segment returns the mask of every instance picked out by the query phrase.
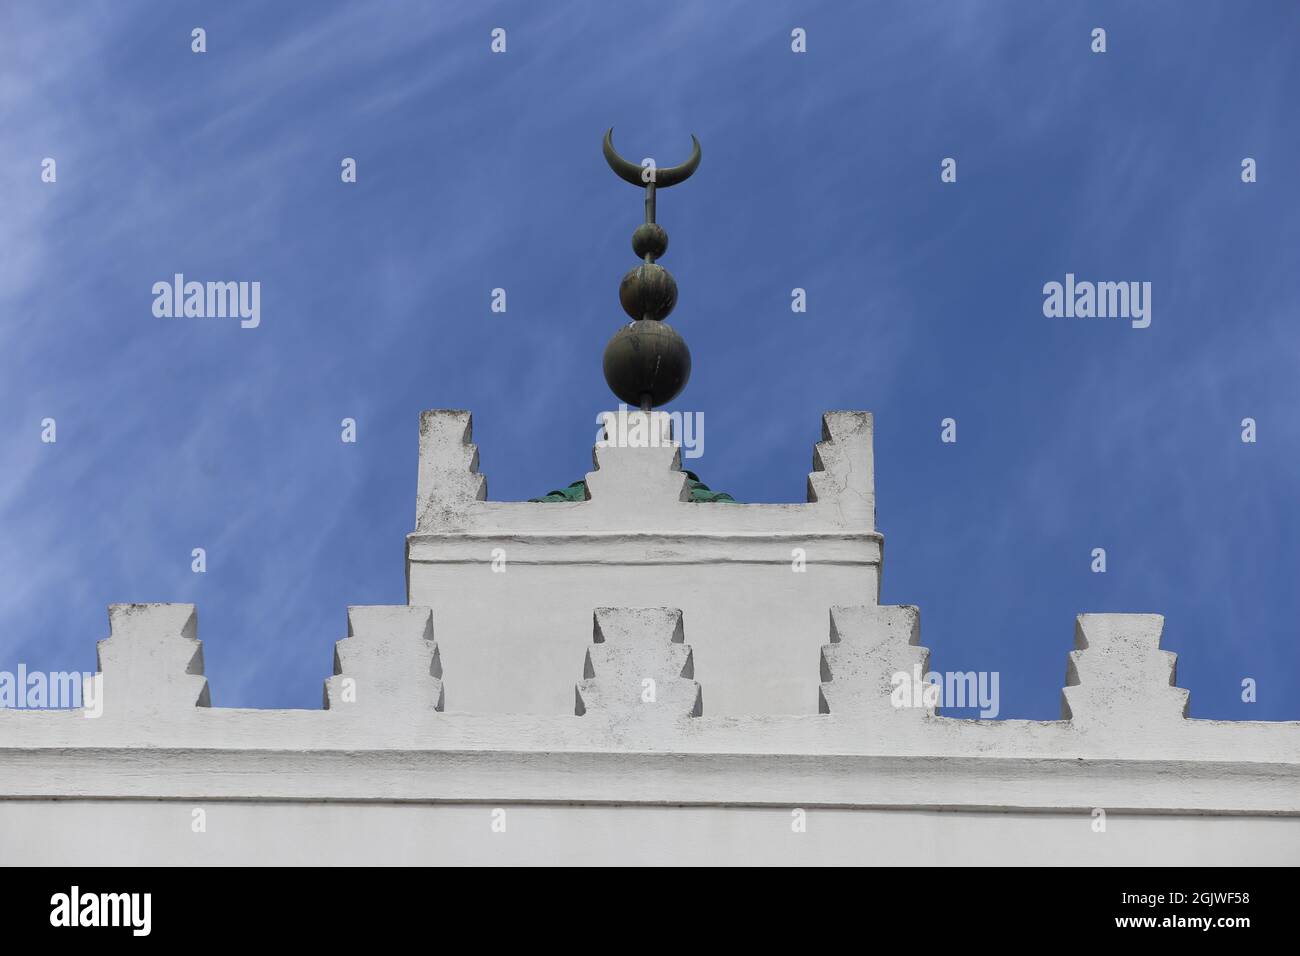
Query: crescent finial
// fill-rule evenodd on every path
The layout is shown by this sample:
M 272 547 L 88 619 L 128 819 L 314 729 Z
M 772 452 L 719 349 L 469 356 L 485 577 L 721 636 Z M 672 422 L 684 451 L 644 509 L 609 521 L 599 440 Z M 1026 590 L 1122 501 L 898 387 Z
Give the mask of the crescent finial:
M 645 220 L 632 234 L 632 250 L 642 262 L 624 276 L 619 289 L 619 300 L 632 322 L 619 330 L 606 346 L 602 363 L 606 382 L 620 401 L 647 412 L 674 399 L 686 385 L 691 369 L 690 353 L 683 338 L 663 320 L 672 312 L 677 300 L 677 281 L 656 260 L 668 249 L 668 233 L 656 223 L 656 188 L 673 186 L 689 178 L 700 164 L 701 152 L 698 140 L 692 135 L 692 153 L 686 162 L 677 166 L 653 169 L 653 175 L 645 179 L 644 168 L 621 157 L 613 147 L 611 126 L 603 138 L 603 153 L 611 169 L 624 181 L 644 188 Z
M 624 181 L 637 186 L 644 186 L 648 184 L 642 179 L 642 166 L 628 161 L 617 153 L 612 142 L 612 126 L 605 135 L 603 143 L 603 154 L 611 169 Z M 692 134 L 692 152 L 687 161 L 677 166 L 656 169 L 654 179 L 657 188 L 666 188 L 684 181 L 694 173 L 701 160 L 701 149 L 696 137 Z

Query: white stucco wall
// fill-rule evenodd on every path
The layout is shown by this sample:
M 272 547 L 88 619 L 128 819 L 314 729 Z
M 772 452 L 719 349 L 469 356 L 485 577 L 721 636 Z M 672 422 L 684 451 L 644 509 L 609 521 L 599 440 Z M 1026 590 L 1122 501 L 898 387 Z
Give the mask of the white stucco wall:
M 408 538 L 408 603 L 436 608 L 439 642 L 445 663 L 458 677 L 448 689 L 449 709 L 559 714 L 573 712 L 568 680 L 584 652 L 592 609 L 599 606 L 653 606 L 667 604 L 683 610 L 695 649 L 697 673 L 707 688 L 704 705 L 709 714 L 817 713 L 817 666 L 829 606 L 876 603 L 883 541 L 875 529 L 870 416 L 864 413 L 829 413 L 815 451 L 808 505 L 689 503 L 675 446 L 635 447 L 635 439 L 595 450 L 596 470 L 587 476 L 592 499 L 576 503 L 487 502 L 467 412 L 426 412 L 421 423 L 421 482 L 416 531 Z M 629 419 L 644 419 L 666 443 L 667 420 L 660 412 L 648 419 L 634 411 Z M 628 431 L 627 417 L 611 423 Z M 805 571 L 793 571 L 798 553 Z
M 875 600 L 875 580 L 868 570 L 851 566 L 829 568 L 814 574 L 793 574 L 788 557 L 757 565 L 680 565 L 584 564 L 511 565 L 507 573 L 494 575 L 486 562 L 412 566 L 411 602 L 439 609 L 437 628 L 445 668 L 459 677 L 447 687 L 449 710 L 565 714 L 574 711 L 572 682 L 589 642 L 591 608 L 606 604 L 637 607 L 661 604 L 663 594 L 674 594 L 692 634 L 697 675 L 705 686 L 704 705 L 708 714 L 817 713 L 818 663 L 828 607 L 856 594 L 858 600 Z
M 1294 817 L 1186 817 L 1112 814 L 1105 833 L 1093 832 L 1089 814 L 814 809 L 808 811 L 806 832 L 793 832 L 787 808 L 504 806 L 506 831 L 492 831 L 492 804 L 216 804 L 207 806 L 207 832 L 192 833 L 193 807 L 186 803 L 125 802 L 0 803 L 0 859 L 14 861 L 88 865 L 240 865 L 252 861 L 289 865 L 881 865 L 885 866 L 978 865 L 1225 865 L 1294 866 L 1300 859 L 1300 820 Z
M 211 708 L 195 609 L 190 605 L 113 605 L 109 638 L 98 645 L 103 712 L 0 710 L 0 861 L 7 864 L 450 863 L 865 863 L 1300 864 L 1300 723 L 1189 720 L 1186 691 L 1176 687 L 1174 655 L 1161 649 L 1162 618 L 1148 614 L 1080 614 L 1066 661 L 1060 720 L 962 720 L 936 716 L 932 706 L 895 707 L 893 675 L 929 665 L 917 608 L 877 604 L 880 540 L 873 530 L 869 417 L 851 413 L 830 415 L 816 454 L 810 505 L 689 505 L 670 449 L 601 449 L 586 503 L 532 504 L 486 502 L 464 413 L 425 414 L 417 530 L 407 541 L 411 594 L 431 604 L 350 608 L 319 711 Z M 810 571 L 792 572 L 788 555 L 791 547 L 805 546 Z M 489 567 L 496 546 L 506 549 L 506 572 Z

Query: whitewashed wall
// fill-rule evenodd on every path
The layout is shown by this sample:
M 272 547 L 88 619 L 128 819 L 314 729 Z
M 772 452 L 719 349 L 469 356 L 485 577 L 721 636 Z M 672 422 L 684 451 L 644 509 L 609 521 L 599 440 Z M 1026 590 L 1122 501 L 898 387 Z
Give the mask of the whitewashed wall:
M 1061 720 L 955 720 L 891 703 L 892 675 L 928 665 L 917 608 L 876 604 L 879 540 L 871 525 L 870 418 L 847 412 L 828 417 L 809 506 L 687 505 L 668 449 L 601 449 L 589 501 L 574 505 L 484 502 L 464 413 L 427 413 L 423 421 L 419 520 L 408 542 L 412 595 L 436 596 L 433 606 L 353 607 L 318 712 L 210 708 L 195 609 L 189 605 L 113 605 L 110 637 L 99 646 L 104 711 L 95 719 L 76 711 L 0 710 L 0 863 L 34 863 L 1086 863 L 1300 863 L 1300 724 L 1192 720 L 1156 615 L 1080 615 L 1067 662 Z M 842 556 L 844 573 L 798 594 L 800 610 L 772 627 L 781 590 L 761 586 L 795 538 L 820 542 L 809 553 L 808 580 L 820 548 Z M 513 627 L 481 554 L 494 542 L 508 542 L 506 580 L 543 558 L 515 587 L 522 602 L 546 580 L 569 581 L 523 631 Z M 723 597 L 688 583 L 754 580 L 744 628 L 726 628 Z M 610 559 L 621 568 L 604 590 L 579 583 Z M 643 573 L 659 586 L 618 585 L 623 576 Z M 639 607 L 610 605 L 609 596 L 654 599 Z M 492 690 L 493 667 L 516 697 Z
M 470 417 L 466 412 L 425 412 L 421 420 L 421 459 L 416 531 L 408 537 L 408 603 L 434 607 L 444 663 L 459 676 L 448 689 L 449 709 L 560 714 L 573 711 L 569 677 L 583 656 L 593 607 L 671 605 L 684 611 L 710 714 L 817 713 L 817 664 L 829 606 L 878 602 L 882 539 L 875 529 L 871 416 L 861 412 L 827 413 L 809 477 L 809 504 L 690 503 L 676 448 L 668 442 L 666 415 L 635 413 L 615 421 L 610 446 L 595 448 L 596 470 L 586 476 L 591 500 L 571 503 L 487 502 L 485 479 L 477 470 L 478 452 L 470 440 Z M 661 445 L 638 448 L 632 429 L 641 422 Z M 799 552 L 807 571 L 792 571 Z

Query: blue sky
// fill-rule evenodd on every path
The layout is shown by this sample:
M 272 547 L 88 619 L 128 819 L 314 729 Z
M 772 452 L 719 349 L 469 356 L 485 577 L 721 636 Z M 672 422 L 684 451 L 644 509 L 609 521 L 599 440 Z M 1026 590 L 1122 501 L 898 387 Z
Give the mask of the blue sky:
M 1160 611 L 1195 717 L 1300 720 L 1300 374 L 1300 176 L 1300 4 L 897 2 L 865 4 L 690 3 L 6 3 L 0 13 L 0 461 L 0 669 L 91 670 L 110 601 L 195 601 L 215 705 L 317 707 L 348 605 L 404 601 L 403 538 L 413 524 L 419 410 L 470 408 L 492 498 L 527 499 L 587 472 L 596 413 L 613 405 L 599 369 L 602 346 L 624 319 L 616 297 L 641 199 L 604 166 L 598 141 L 611 124 L 623 154 L 679 163 L 697 134 L 705 157 L 693 180 L 660 196 L 680 300 L 672 319 L 693 350 L 693 379 L 673 408 L 705 413 L 704 481 L 745 501 L 801 501 L 823 410 L 860 407 L 876 413 L 878 524 L 886 538 L 883 601 L 918 604 L 934 668 L 1001 671 L 1002 717 L 1055 718 L 1077 612 Z M 262 326 L 153 317 L 151 285 L 180 272 L 193 279 L 261 281 Z M 1070 272 L 1082 279 L 1152 282 L 1152 324 L 1044 317 L 1042 285 Z M 358 183 L 340 183 L 342 157 L 357 158 Z M 341 418 L 358 420 L 359 442 L 339 441 Z M 208 573 L 191 573 L 191 548 L 207 548 Z M 957 444 L 939 442 L 942 418 L 958 420 Z M 1240 702 L 1241 678 L 1258 680 L 1258 703 Z M 939 182 L 942 158 L 957 158 L 958 182 Z M 492 28 L 507 29 L 507 53 L 489 53 Z M 790 312 L 791 288 L 807 289 L 808 312 Z M 789 51 L 794 26 L 807 29 L 808 53 Z M 492 288 L 507 289 L 507 313 L 489 311 Z M 206 28 L 208 53 L 190 52 L 193 27 Z M 1242 184 L 1240 162 L 1256 158 L 1259 182 Z M 1089 571 L 1094 547 L 1107 549 L 1107 574 Z M 57 183 L 40 182 L 42 158 L 57 159 Z M 1245 416 L 1258 420 L 1258 442 L 1239 440 Z M 1089 51 L 1095 26 L 1107 29 L 1107 53 Z M 57 419 L 58 442 L 40 442 L 45 417 Z

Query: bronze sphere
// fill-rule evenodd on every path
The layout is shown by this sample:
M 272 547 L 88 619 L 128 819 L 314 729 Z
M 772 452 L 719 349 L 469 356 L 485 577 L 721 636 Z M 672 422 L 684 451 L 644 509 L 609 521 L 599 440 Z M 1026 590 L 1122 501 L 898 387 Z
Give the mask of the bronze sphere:
M 632 236 L 632 247 L 635 254 L 640 258 L 644 259 L 648 256 L 653 260 L 663 256 L 668 247 L 668 237 L 666 231 L 656 223 L 643 223 L 637 227 Z
M 677 288 L 675 280 L 667 270 L 657 264 L 645 263 L 627 272 L 620 285 L 619 294 L 621 305 L 632 320 L 650 319 L 663 319 L 672 312 L 677 300 Z
M 658 320 L 639 320 L 621 328 L 609 341 L 604 351 L 603 370 L 608 385 L 616 397 L 631 407 L 639 408 L 647 396 L 651 407 L 661 406 L 675 398 L 687 384 L 691 368 L 690 354 L 684 339 L 670 326 Z

